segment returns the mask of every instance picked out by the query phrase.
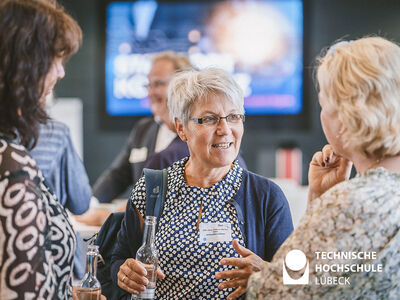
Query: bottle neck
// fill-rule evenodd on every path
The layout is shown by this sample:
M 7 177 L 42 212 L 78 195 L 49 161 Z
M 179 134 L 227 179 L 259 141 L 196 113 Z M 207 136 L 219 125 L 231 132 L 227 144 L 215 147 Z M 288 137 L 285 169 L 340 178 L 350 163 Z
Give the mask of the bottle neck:
M 88 252 L 87 255 L 86 274 L 87 272 L 89 275 L 96 276 L 97 270 L 97 253 L 93 252 Z
M 145 224 L 143 238 L 143 245 L 154 246 L 155 237 L 155 233 L 156 225 L 154 222 L 147 222 L 146 220 Z

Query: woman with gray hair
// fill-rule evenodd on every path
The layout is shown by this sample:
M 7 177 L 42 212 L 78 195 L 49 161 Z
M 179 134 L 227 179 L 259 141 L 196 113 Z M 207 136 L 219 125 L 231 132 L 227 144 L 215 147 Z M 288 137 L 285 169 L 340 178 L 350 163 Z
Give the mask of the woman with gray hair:
M 168 89 L 168 106 L 178 134 L 183 141 L 188 145 L 190 156 L 178 161 L 168 168 L 168 189 L 155 240 L 155 244 L 159 252 L 159 268 L 156 273 L 161 280 L 157 284 L 156 299 L 233 299 L 239 297 L 245 293 L 247 281 L 251 273 L 260 269 L 264 261 L 270 261 L 275 252 L 292 231 L 293 227 L 289 207 L 286 199 L 279 187 L 267 179 L 242 169 L 236 159 L 239 150 L 244 129 L 243 125 L 244 119 L 243 95 L 241 89 L 230 75 L 220 69 L 208 69 L 200 71 L 193 70 L 180 73 L 173 78 Z M 111 271 L 113 279 L 125 291 L 134 294 L 144 291 L 148 282 L 144 265 L 134 259 L 141 240 L 141 231 L 137 224 L 145 215 L 146 209 L 145 196 L 146 188 L 143 176 L 133 189 L 122 226 L 112 260 Z
M 321 57 L 317 72 L 321 110 L 321 123 L 329 144 L 314 155 L 309 168 L 309 208 L 298 227 L 277 252 L 272 262 L 264 265 L 262 271 L 253 275 L 249 282 L 247 299 L 400 299 L 400 109 L 400 46 L 380 37 L 369 37 L 349 42 L 340 42 L 334 45 Z M 292 274 L 295 280 L 285 286 L 285 269 L 281 268 L 285 262 L 290 269 L 303 270 L 306 280 L 302 285 L 297 279 L 302 273 Z M 304 263 L 291 269 L 291 258 L 298 256 Z M 358 173 L 355 179 L 348 180 L 353 163 Z

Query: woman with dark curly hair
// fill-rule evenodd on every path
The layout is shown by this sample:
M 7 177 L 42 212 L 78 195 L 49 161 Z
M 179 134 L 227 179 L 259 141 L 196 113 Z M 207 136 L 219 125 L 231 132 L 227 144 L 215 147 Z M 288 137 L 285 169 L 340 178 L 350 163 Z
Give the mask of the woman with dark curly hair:
M 64 62 L 78 50 L 82 37 L 81 29 L 77 23 L 59 7 L 42 2 L 29 0 L 2 0 L 0 4 L 0 234 L 0 299 L 67 299 L 72 298 L 72 287 L 71 282 L 73 258 L 75 247 L 75 235 L 65 210 L 46 186 L 42 176 L 26 149 L 34 147 L 38 134 L 38 125 L 49 119 L 41 104 L 51 92 L 57 81 L 64 76 Z

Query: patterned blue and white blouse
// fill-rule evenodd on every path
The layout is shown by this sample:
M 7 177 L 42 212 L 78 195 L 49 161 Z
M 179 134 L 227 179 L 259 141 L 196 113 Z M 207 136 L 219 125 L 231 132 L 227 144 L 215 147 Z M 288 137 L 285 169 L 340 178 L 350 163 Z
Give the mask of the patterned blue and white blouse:
M 38 170 L 34 161 L 23 146 L 10 143 L 0 138 L 0 299 L 72 299 L 72 284 L 71 286 L 73 256 L 76 245 L 75 235 L 67 214 L 65 210 L 45 185 L 42 174 Z
M 215 273 L 224 270 L 233 269 L 233 266 L 223 266 L 219 263 L 222 258 L 229 257 L 239 257 L 230 242 L 199 243 L 199 237 L 198 220 L 201 209 L 201 223 L 231 223 L 232 239 L 237 238 L 240 244 L 244 245 L 243 237 L 240 231 L 235 207 L 228 203 L 239 189 L 242 179 L 242 169 L 236 160 L 233 166 L 223 180 L 208 188 L 201 188 L 187 185 L 184 178 L 184 168 L 188 158 L 184 158 L 168 168 L 168 184 L 169 188 L 165 200 L 163 213 L 160 219 L 155 244 L 159 253 L 159 266 L 166 276 L 163 280 L 157 282 L 156 299 L 225 299 L 234 289 L 218 290 L 218 284 L 223 281 L 215 279 Z M 143 216 L 145 216 L 145 186 L 144 177 L 142 177 L 133 192 L 131 200 Z

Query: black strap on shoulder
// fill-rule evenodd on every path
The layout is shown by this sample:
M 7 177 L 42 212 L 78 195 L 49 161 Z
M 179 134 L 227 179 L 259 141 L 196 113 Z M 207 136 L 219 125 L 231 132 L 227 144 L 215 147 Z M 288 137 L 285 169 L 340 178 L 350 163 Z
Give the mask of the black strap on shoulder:
M 146 216 L 153 216 L 157 217 L 157 224 L 156 228 L 158 228 L 158 224 L 159 218 L 162 213 L 165 199 L 167 191 L 167 170 L 156 170 L 144 168 L 143 172 L 145 176 L 146 194 Z

